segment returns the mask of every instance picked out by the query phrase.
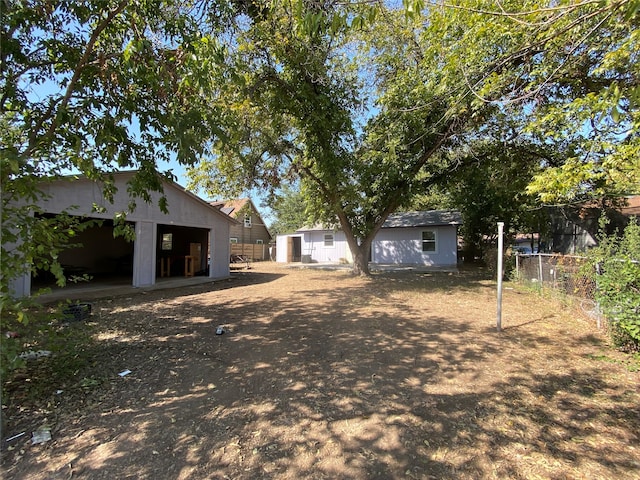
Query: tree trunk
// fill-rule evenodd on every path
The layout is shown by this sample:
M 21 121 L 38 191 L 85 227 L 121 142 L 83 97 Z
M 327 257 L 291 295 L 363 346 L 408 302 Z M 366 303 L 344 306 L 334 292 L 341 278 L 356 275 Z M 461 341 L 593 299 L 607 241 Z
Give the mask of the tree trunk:
M 368 248 L 364 248 L 364 245 L 357 246 L 355 251 L 352 251 L 353 257 L 353 267 L 352 271 L 354 275 L 365 276 L 370 276 Z
M 370 276 L 369 263 L 369 253 L 372 240 L 371 235 L 359 243 L 353 234 L 353 231 L 349 228 L 345 229 L 343 228 L 349 248 L 350 248 L 353 258 L 353 267 L 352 271 L 354 275 L 365 276 Z

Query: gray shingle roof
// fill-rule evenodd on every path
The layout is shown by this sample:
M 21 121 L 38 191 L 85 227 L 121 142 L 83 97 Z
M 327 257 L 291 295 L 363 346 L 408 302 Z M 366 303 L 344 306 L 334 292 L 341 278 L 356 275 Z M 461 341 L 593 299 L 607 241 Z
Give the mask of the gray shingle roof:
M 432 210 L 434 211 L 418 211 L 394 213 L 389 216 L 381 228 L 391 228 L 414 227 L 449 225 L 459 225 L 463 224 L 460 212 L 454 211 Z
M 381 228 L 396 228 L 419 227 L 433 226 L 454 225 L 462 225 L 463 223 L 460 212 L 454 211 L 435 210 L 431 211 L 418 211 L 394 213 L 389 216 Z M 333 225 L 323 225 L 321 222 L 311 226 L 305 226 L 295 231 L 298 232 L 340 230 L 339 224 Z

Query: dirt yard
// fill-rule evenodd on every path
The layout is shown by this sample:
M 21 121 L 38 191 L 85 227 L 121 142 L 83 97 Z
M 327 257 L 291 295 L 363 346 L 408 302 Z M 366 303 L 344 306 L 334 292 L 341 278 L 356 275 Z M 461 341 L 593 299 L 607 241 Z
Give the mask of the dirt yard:
M 290 269 L 266 263 L 219 283 L 96 300 L 90 321 L 76 328 L 88 329 L 97 341 L 85 368 L 45 398 L 35 400 L 27 394 L 29 378 L 11 385 L 6 411 L 10 423 L 2 441 L 3 479 L 492 479 L 640 479 L 640 374 L 631 359 L 611 349 L 592 323 L 555 301 L 505 285 L 502 334 L 495 331 L 496 285 L 475 273 L 445 274 L 385 273 L 368 280 L 337 271 Z M 32 445 L 31 433 L 42 427 L 50 428 L 52 440 Z M 216 336 L 217 326 L 223 325 L 226 333 Z M 6 437 L 26 433 L 8 442 Z

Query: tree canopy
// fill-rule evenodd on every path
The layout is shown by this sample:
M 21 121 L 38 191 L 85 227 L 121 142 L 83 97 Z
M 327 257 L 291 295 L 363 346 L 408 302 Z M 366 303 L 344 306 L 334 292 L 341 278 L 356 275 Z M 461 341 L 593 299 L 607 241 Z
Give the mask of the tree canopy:
M 294 186 L 284 185 L 277 196 L 273 196 L 268 199 L 268 205 L 275 219 L 269 228 L 272 235 L 291 233 L 307 225 L 308 216 L 306 210 L 306 205 L 304 197 Z
M 2 141 L 3 182 L 28 175 L 39 177 L 72 172 L 99 178 L 101 173 L 127 168 L 140 170 L 141 185 L 132 184 L 132 191 L 146 198 L 146 189 L 159 189 L 159 183 L 153 179 L 159 169 L 159 162 L 176 156 L 183 163 L 195 163 L 217 131 L 213 118 L 219 113 L 214 105 L 203 105 L 202 100 L 210 98 L 216 85 L 215 50 L 215 18 L 210 11 L 201 11 L 180 1 L 166 0 L 105 2 L 107 1 L 5 2 L 2 8 L 2 32 L 1 55 L 2 80 L 0 102 L 3 126 Z
M 257 11 L 247 8 L 242 30 L 226 46 L 228 77 L 242 78 L 221 93 L 234 116 L 234 131 L 214 146 L 214 155 L 193 172 L 194 183 L 216 192 L 219 188 L 260 186 L 274 189 L 289 178 L 299 178 L 310 211 L 317 219 L 340 224 L 354 254 L 356 271 L 367 272 L 366 260 L 371 241 L 389 213 L 410 204 L 415 195 L 480 162 L 484 165 L 522 164 L 522 188 L 543 202 L 584 200 L 596 196 L 617 195 L 638 189 L 637 120 L 638 81 L 637 42 L 638 2 L 627 1 L 559 3 L 552 7 L 543 2 L 426 2 L 415 1 L 398 10 L 379 3 L 298 2 L 295 13 L 275 4 Z M 463 152 L 480 143 L 493 145 L 480 160 Z M 529 147 L 525 160 L 506 142 Z
M 365 271 L 370 241 L 390 213 L 411 204 L 413 197 L 479 161 L 477 156 L 464 154 L 474 145 L 493 143 L 487 165 L 505 158 L 499 147 L 507 142 L 528 146 L 538 152 L 525 160 L 513 155 L 509 161 L 528 164 L 521 170 L 535 176 L 525 189 L 542 202 L 570 202 L 637 192 L 640 174 L 638 148 L 638 2 L 634 0 L 559 2 L 550 5 L 539 0 L 491 2 L 405 0 L 401 8 L 382 2 L 339 2 L 332 0 L 259 3 L 157 0 L 109 2 L 90 0 L 79 2 L 7 2 L 3 4 L 1 109 L 3 212 L 6 217 L 10 200 L 30 198 L 34 179 L 76 171 L 97 179 L 116 169 L 136 168 L 139 172 L 129 189 L 133 197 L 149 198 L 147 191 L 161 188 L 160 161 L 174 158 L 195 168 L 192 183 L 219 195 L 254 187 L 275 191 L 284 183 L 299 181 L 310 213 L 317 219 L 339 224 L 347 235 L 358 271 Z

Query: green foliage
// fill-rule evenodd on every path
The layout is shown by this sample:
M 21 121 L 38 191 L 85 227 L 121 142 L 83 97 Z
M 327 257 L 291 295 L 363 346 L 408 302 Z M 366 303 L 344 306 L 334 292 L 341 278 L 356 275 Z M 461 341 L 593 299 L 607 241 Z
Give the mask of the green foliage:
M 294 190 L 291 186 L 285 185 L 280 192 L 269 201 L 268 204 L 275 218 L 270 228 L 272 235 L 291 233 L 307 224 L 308 216 L 306 212 L 306 205 L 304 197 L 299 190 Z
M 638 350 L 640 346 L 640 226 L 635 218 L 628 224 L 621 236 L 614 235 L 601 237 L 599 246 L 589 253 L 592 265 L 596 265 L 598 269 L 596 299 L 599 303 L 604 313 L 611 322 L 613 338 L 617 345 Z
M 343 23 L 335 17 L 349 18 L 349 5 L 318 12 L 316 4 L 308 4 L 297 14 L 305 26 L 301 28 L 285 9 L 274 7 L 257 15 L 250 14 L 250 23 L 227 45 L 229 77 L 243 79 L 222 89 L 220 97 L 228 107 L 228 118 L 234 117 L 233 127 L 221 141 L 214 144 L 214 156 L 191 171 L 192 184 L 217 195 L 229 196 L 229 189 L 243 190 L 256 187 L 274 191 L 285 180 L 299 180 L 310 219 L 334 224 L 338 220 L 354 255 L 356 271 L 367 271 L 367 253 L 371 240 L 389 214 L 409 202 L 411 197 L 444 176 L 451 165 L 436 155 L 454 135 L 468 127 L 468 102 L 459 106 L 463 93 L 458 80 L 444 76 L 429 62 L 442 51 L 426 57 L 420 49 L 430 46 L 433 38 L 421 39 L 416 49 L 412 30 L 420 25 L 419 19 L 402 11 L 385 10 L 385 16 L 369 15 L 354 28 L 334 28 Z M 379 75 L 369 86 L 364 71 Z M 381 95 L 374 99 L 372 88 L 380 89 Z M 417 64 L 412 63 L 421 55 L 425 58 Z M 371 116 L 373 108 L 380 113 Z
M 66 249 L 78 246 L 77 237 L 81 232 L 98 224 L 100 220 L 88 220 L 65 212 L 54 216 L 42 215 L 36 201 L 41 195 L 34 179 L 24 177 L 4 183 L 10 185 L 12 190 L 3 189 L 2 201 L 0 213 L 0 234 L 2 241 L 0 248 L 0 269 L 2 281 L 0 285 L 0 332 L 19 330 L 23 327 L 27 327 L 33 320 L 34 312 L 38 312 L 37 296 L 45 291 L 32 292 L 32 296 L 28 298 L 14 298 L 14 292 L 10 291 L 11 282 L 26 273 L 35 275 L 50 271 L 59 287 L 70 281 L 77 281 L 78 278 L 66 277 L 59 259 L 59 254 Z M 7 371 L 21 365 L 21 360 L 17 358 L 16 343 L 13 339 L 7 339 L 4 335 L 0 337 L 0 374 L 4 379 Z M 41 317 L 35 315 L 36 322 Z M 32 198 L 33 203 L 25 201 Z
M 374 5 L 295 2 L 293 14 L 276 2 L 258 12 L 248 8 L 246 25 L 227 45 L 228 78 L 242 79 L 222 89 L 216 101 L 226 103 L 233 128 L 214 149 L 215 157 L 193 171 L 194 184 L 209 190 L 263 188 L 274 191 L 283 180 L 299 179 L 310 215 L 319 221 L 339 223 L 350 242 L 357 268 L 365 268 L 367 247 L 389 213 L 409 205 L 416 196 L 447 184 L 466 202 L 458 204 L 467 212 L 469 237 L 481 238 L 498 216 L 512 228 L 532 231 L 539 218 L 527 211 L 533 199 L 571 201 L 632 191 L 639 186 L 637 119 L 637 7 L 635 2 L 588 2 L 560 4 L 550 9 L 544 1 L 502 1 L 458 2 L 425 8 L 423 1 L 407 1 L 397 10 L 379 3 Z M 469 154 L 481 144 L 487 156 Z
M 10 282 L 26 273 L 49 270 L 60 286 L 68 281 L 58 260 L 60 251 L 73 245 L 78 232 L 90 225 L 71 211 L 53 218 L 40 215 L 37 204 L 46 199 L 43 193 L 48 181 L 65 177 L 72 172 L 102 182 L 104 198 L 111 199 L 116 191 L 110 173 L 124 169 L 138 169 L 127 189 L 133 209 L 137 199 L 148 202 L 152 191 L 162 191 L 162 178 L 174 178 L 171 171 L 160 172 L 160 163 L 174 158 L 185 164 L 193 164 L 206 152 L 211 137 L 216 135 L 221 106 L 205 102 L 217 83 L 218 46 L 214 39 L 219 25 L 228 21 L 226 6 L 222 6 L 210 15 L 208 2 L 193 4 L 173 0 L 123 1 L 45 1 L 34 2 L 2 2 L 0 48 L 0 177 L 2 250 L 0 254 L 0 330 L 4 331 L 16 322 L 27 326 L 30 306 L 26 300 L 15 299 L 9 289 Z M 123 211 L 115 217 L 116 232 L 131 236 Z M 3 347 L 2 367 L 11 366 L 10 346 Z M 161 198 L 159 208 L 167 210 L 166 198 Z
M 465 245 L 466 256 L 471 259 L 482 256 L 487 248 L 494 249 L 497 231 L 497 221 L 505 222 L 505 232 L 508 237 L 519 233 L 544 231 L 546 218 L 542 210 L 538 209 L 534 197 L 527 195 L 525 190 L 535 172 L 539 171 L 540 155 L 536 147 L 523 141 L 497 142 L 501 137 L 495 132 L 492 139 L 470 143 L 464 148 L 452 152 L 460 166 L 434 188 L 439 203 L 434 208 L 449 208 L 459 210 L 464 222 L 460 229 Z M 424 197 L 419 197 L 424 201 L 411 205 L 415 208 L 425 208 Z M 426 208 L 433 208 L 427 201 Z

